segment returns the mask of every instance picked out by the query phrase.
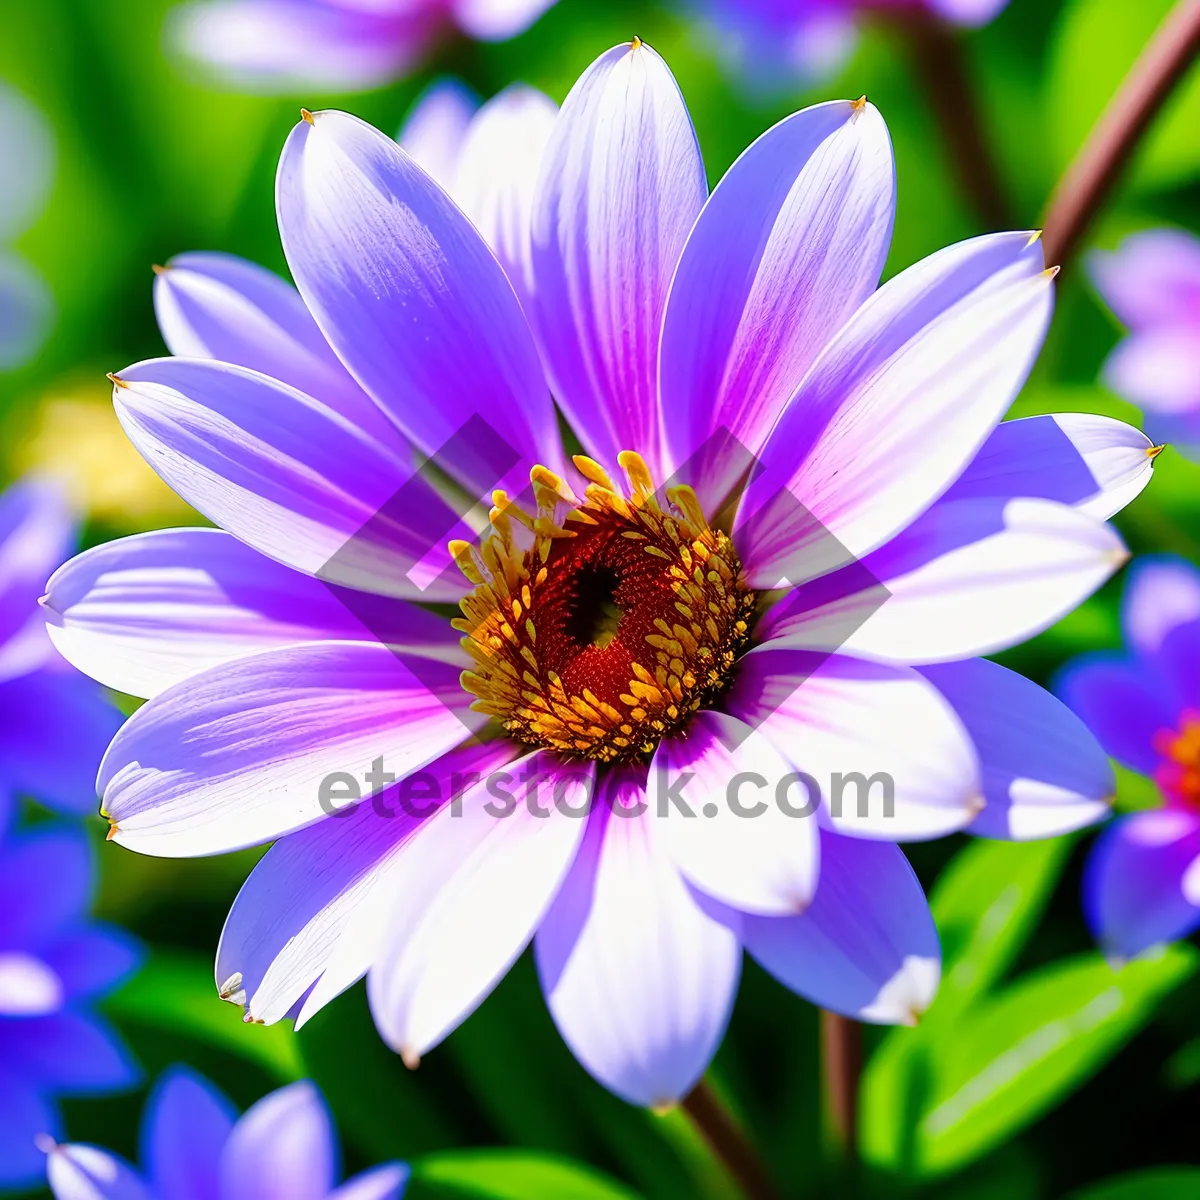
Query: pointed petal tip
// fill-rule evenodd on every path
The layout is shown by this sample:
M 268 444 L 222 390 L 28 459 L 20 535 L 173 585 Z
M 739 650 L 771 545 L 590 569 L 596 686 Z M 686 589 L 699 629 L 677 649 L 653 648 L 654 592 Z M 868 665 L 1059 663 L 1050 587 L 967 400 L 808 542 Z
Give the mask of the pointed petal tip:
M 1167 443 L 1156 445 L 1147 448 L 1145 452 L 1147 456 L 1152 462 L 1167 448 Z
M 866 108 L 868 102 L 865 93 L 857 99 L 849 102 L 852 110 L 851 121 L 856 120 Z
M 419 1067 L 421 1059 L 420 1055 L 413 1046 L 406 1044 L 400 1048 L 398 1052 L 402 1062 L 407 1069 L 414 1072 Z
M 678 1106 L 678 1100 L 670 1100 L 656 1103 L 650 1106 L 650 1111 L 657 1117 L 664 1118 L 670 1115 Z
M 167 274 L 170 269 L 168 266 L 156 263 L 151 263 L 151 269 L 154 274 L 159 276 Z
M 105 841 L 114 841 L 120 831 L 118 823 L 109 818 L 110 826 L 106 834 Z
M 1043 235 L 1043 230 L 1040 229 L 1032 231 L 1026 244 L 1026 248 L 1031 247 L 1041 239 Z
M 59 1147 L 55 1139 L 48 1133 L 42 1132 L 35 1135 L 33 1141 L 36 1148 L 45 1155 L 49 1155 L 56 1151 Z
M 302 107 L 300 110 L 302 120 L 307 123 L 315 126 L 315 121 L 314 114 L 309 110 Z
M 645 43 L 643 41 L 639 36 L 635 35 L 631 38 L 630 47 L 630 52 L 636 51 L 643 47 Z
M 130 385 L 119 377 L 116 373 L 110 373 L 106 373 L 106 377 L 115 387 L 125 389 L 129 387 Z
M 1055 265 L 1046 268 L 1043 272 L 1043 276 L 1049 279 L 1053 279 L 1057 276 L 1061 269 L 1060 265 Z

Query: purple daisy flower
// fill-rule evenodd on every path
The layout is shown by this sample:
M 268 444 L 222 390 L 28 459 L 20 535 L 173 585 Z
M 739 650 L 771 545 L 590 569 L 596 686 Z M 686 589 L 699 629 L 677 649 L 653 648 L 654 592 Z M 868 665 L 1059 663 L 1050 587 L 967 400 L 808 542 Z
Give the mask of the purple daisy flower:
M 690 8 L 708 19 L 720 36 L 720 52 L 754 88 L 785 86 L 799 79 L 814 79 L 831 75 L 848 59 L 856 41 L 856 22 L 866 13 L 924 11 L 957 25 L 980 26 L 992 20 L 1006 5 L 1009 0 L 686 0 Z
M 46 824 L 27 831 L 8 830 L 0 816 L 0 1114 L 0 1189 L 35 1185 L 44 1167 L 35 1141 L 41 1134 L 58 1135 L 61 1127 L 55 1099 L 64 1096 L 96 1095 L 132 1086 L 137 1080 L 137 1070 L 117 1036 L 91 1008 L 96 998 L 110 990 L 135 967 L 139 956 L 136 943 L 125 933 L 87 918 L 92 882 L 92 857 L 82 829 Z
M 1192 459 L 1200 459 L 1200 238 L 1183 230 L 1157 229 L 1130 235 L 1115 252 L 1093 252 L 1088 262 L 1091 278 L 1105 301 L 1130 332 L 1109 357 L 1102 372 L 1105 384 L 1143 409 L 1146 432 L 1158 442 L 1170 443 Z
M 1003 233 L 952 245 L 877 288 L 892 229 L 895 175 L 887 127 L 866 100 L 816 105 L 779 122 L 742 155 L 710 195 L 688 110 L 664 61 L 638 41 L 604 53 L 577 82 L 549 134 L 535 183 L 483 175 L 531 200 L 530 235 L 493 249 L 441 187 L 389 138 L 343 112 L 306 113 L 285 144 L 277 184 L 279 227 L 298 293 L 253 265 L 216 255 L 183 255 L 156 280 L 159 321 L 174 357 L 138 363 L 115 376 L 114 403 L 127 434 L 160 475 L 221 529 L 163 530 L 93 549 L 55 573 L 46 602 L 52 637 L 70 660 L 106 684 L 149 698 L 112 742 L 98 779 L 115 841 L 146 854 L 202 856 L 277 839 L 236 898 L 217 955 L 218 990 L 255 1021 L 304 1020 L 365 974 L 378 1027 L 410 1063 L 468 1017 L 533 938 L 543 989 L 564 1038 L 595 1077 L 636 1104 L 666 1104 L 689 1091 L 719 1043 L 737 987 L 742 947 L 813 1002 L 872 1021 L 911 1021 L 931 1000 L 939 970 L 937 938 L 923 894 L 897 843 L 962 829 L 997 837 L 1046 837 L 1099 819 L 1114 787 L 1106 757 L 1078 719 L 1044 690 L 977 655 L 1017 643 L 1058 620 L 1126 559 L 1107 518 L 1147 484 L 1153 456 L 1141 432 L 1111 419 L 1065 414 L 999 423 L 1034 362 L 1052 312 L 1053 286 L 1036 235 Z M 859 803 L 839 804 L 834 776 L 861 779 Z M 559 410 L 587 455 L 563 451 Z
M 1056 685 L 1057 692 L 1092 729 L 1109 755 L 1131 770 L 1154 778 L 1163 806 L 1119 817 L 1104 830 L 1090 856 L 1084 879 L 1085 912 L 1095 936 L 1114 959 L 1126 960 L 1157 944 L 1186 936 L 1200 925 L 1200 673 L 1200 571 L 1182 559 L 1155 556 L 1139 559 L 1129 571 L 1121 617 L 1128 654 L 1097 653 L 1084 655 L 1065 668 Z
M 466 36 L 485 41 L 502 41 L 521 33 L 554 4 L 555 0 L 201 0 L 176 9 L 169 28 L 171 39 L 190 55 L 212 66 L 232 84 L 260 91 L 288 92 L 304 87 L 357 92 L 380 86 L 412 70 L 445 32 L 456 28 Z
M 239 1118 L 233 1104 L 209 1081 L 184 1066 L 175 1066 L 162 1074 L 148 1100 L 142 1124 L 142 1172 L 106 1150 L 91 1145 L 42 1143 L 46 1151 L 45 1169 L 56 1200 L 234 1200 L 245 1196 L 260 1200 L 400 1200 L 410 1170 L 396 1162 L 361 1173 L 338 1187 L 338 1145 L 330 1114 L 317 1088 L 307 1080 L 279 1089 L 260 1100 Z
M 91 814 L 94 810 L 94 772 L 111 737 L 120 725 L 120 714 L 92 681 L 67 664 L 52 646 L 38 602 L 48 574 L 77 548 L 78 524 L 60 486 L 48 480 L 31 478 L 0 493 L 0 714 L 0 818 L 20 794 L 28 794 L 63 814 Z

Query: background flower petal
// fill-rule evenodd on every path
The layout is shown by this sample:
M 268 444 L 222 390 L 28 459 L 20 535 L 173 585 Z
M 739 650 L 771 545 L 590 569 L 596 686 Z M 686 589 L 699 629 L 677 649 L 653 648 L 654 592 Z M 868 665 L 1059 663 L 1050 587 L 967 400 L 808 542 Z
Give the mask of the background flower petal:
M 1103 832 L 1087 862 L 1084 880 L 1084 908 L 1093 932 L 1110 956 L 1126 960 L 1155 945 L 1185 936 L 1200 924 L 1200 892 L 1195 865 L 1200 858 L 1200 820 L 1194 814 L 1177 810 L 1140 811 L 1115 821 Z
M 250 1196 L 267 1200 L 326 1200 L 336 1179 L 337 1147 L 331 1118 L 318 1089 L 309 1081 L 300 1081 L 271 1093 L 251 1107 L 237 1122 L 226 1140 L 220 1163 L 220 1200 L 236 1200 Z
M 160 1200 L 214 1200 L 218 1196 L 221 1154 L 238 1115 L 230 1101 L 208 1080 L 186 1066 L 177 1065 L 169 1068 L 160 1075 L 147 1101 L 143 1121 L 141 1159 Z

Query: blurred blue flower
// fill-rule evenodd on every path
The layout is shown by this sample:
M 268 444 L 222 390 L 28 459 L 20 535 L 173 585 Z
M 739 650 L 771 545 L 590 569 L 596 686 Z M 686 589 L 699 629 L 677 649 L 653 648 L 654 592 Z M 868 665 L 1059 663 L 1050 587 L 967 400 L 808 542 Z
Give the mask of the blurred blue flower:
M 534 22 L 556 0 L 202 0 L 178 7 L 168 24 L 168 38 L 182 51 L 214 68 L 228 83 L 255 91 L 287 92 L 302 88 L 357 91 L 378 87 L 414 69 L 447 30 L 456 28 L 467 36 L 491 42 L 513 38 Z
M 47 1152 L 46 1171 L 56 1200 L 399 1200 L 409 1175 L 408 1167 L 397 1162 L 369 1170 L 336 1187 L 339 1158 L 336 1135 L 325 1103 L 314 1085 L 304 1080 L 266 1095 L 239 1118 L 233 1104 L 207 1080 L 184 1066 L 175 1066 L 161 1075 L 148 1101 L 143 1118 L 141 1142 L 142 1172 L 106 1150 L 90 1145 L 41 1143 Z
M 1089 273 L 1099 293 L 1130 332 L 1109 357 L 1102 372 L 1105 384 L 1144 410 L 1144 429 L 1154 440 L 1171 445 L 1193 459 L 1200 459 L 1200 237 L 1177 229 L 1155 229 L 1132 234 L 1114 252 L 1095 251 L 1088 260 Z
M 1101 652 L 1082 655 L 1062 670 L 1055 689 L 1094 731 L 1107 753 L 1129 769 L 1152 777 L 1157 782 L 1163 806 L 1118 817 L 1103 831 L 1089 859 L 1084 880 L 1086 916 L 1095 935 L 1112 957 L 1125 960 L 1156 944 L 1180 938 L 1200 926 L 1200 570 L 1180 558 L 1142 557 L 1131 567 L 1123 600 L 1122 621 L 1127 651 L 1123 654 Z
M 54 307 L 48 287 L 33 267 L 5 245 L 26 230 L 41 213 L 52 181 L 54 164 L 54 140 L 52 131 L 41 113 L 16 91 L 0 81 L 0 370 L 9 370 L 21 365 L 37 351 L 50 328 Z
M 987 23 L 1005 7 L 1009 0 L 683 0 L 690 9 L 707 19 L 719 36 L 719 53 L 753 91 L 769 91 L 828 77 L 844 63 L 856 43 L 856 21 L 864 15 L 911 10 L 925 11 L 955 24 L 974 26 Z
M 87 918 L 93 874 L 90 846 L 82 829 L 53 823 L 15 832 L 0 823 L 0 1189 L 34 1184 L 44 1169 L 36 1141 L 40 1135 L 58 1136 L 61 1124 L 55 1101 L 58 1097 L 100 1094 L 129 1087 L 137 1082 L 138 1071 L 117 1036 L 92 1009 L 94 1002 L 134 969 L 140 956 L 136 942 L 124 932 Z
M 0 810 L 11 807 L 16 796 L 24 793 L 64 814 L 82 814 L 95 812 L 95 774 L 107 743 L 121 723 L 120 714 L 95 683 L 72 667 L 53 649 L 38 602 L 50 574 L 77 546 L 78 524 L 61 488 L 49 479 L 29 478 L 0 495 Z

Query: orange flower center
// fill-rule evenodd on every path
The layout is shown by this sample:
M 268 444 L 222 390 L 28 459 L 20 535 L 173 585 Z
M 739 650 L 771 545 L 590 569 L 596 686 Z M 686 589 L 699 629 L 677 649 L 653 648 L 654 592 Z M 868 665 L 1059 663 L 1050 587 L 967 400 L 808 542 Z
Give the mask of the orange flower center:
M 709 526 L 693 490 L 686 487 L 668 488 L 662 504 L 641 456 L 627 451 L 618 456 L 630 486 L 622 493 L 598 463 L 579 455 L 574 462 L 590 481 L 582 500 L 560 478 L 541 466 L 531 472 L 537 504 L 536 516 L 524 512 L 503 493 L 495 493 L 491 534 L 478 549 L 464 542 L 451 543 L 455 559 L 476 588 L 460 603 L 463 615 L 454 622 L 475 665 L 461 677 L 464 687 L 478 698 L 472 707 L 497 718 L 511 736 L 522 742 L 604 762 L 642 760 L 728 685 L 733 664 L 746 646 L 755 603 L 728 535 Z
M 1188 808 L 1200 810 L 1200 713 L 1190 710 L 1181 714 L 1179 730 L 1161 730 L 1155 735 L 1154 747 L 1162 760 L 1155 771 L 1155 780 L 1166 797 Z

